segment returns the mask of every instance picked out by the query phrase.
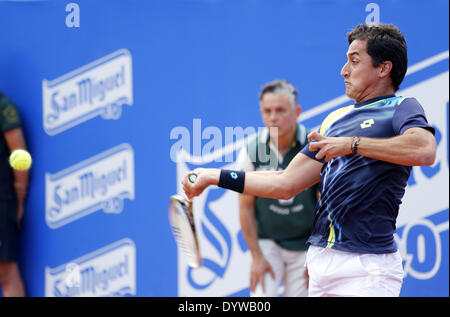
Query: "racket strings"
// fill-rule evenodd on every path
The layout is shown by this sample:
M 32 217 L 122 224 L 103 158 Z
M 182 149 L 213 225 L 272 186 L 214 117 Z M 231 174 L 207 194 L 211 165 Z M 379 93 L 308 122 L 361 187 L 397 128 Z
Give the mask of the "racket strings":
M 172 227 L 174 232 L 175 238 L 179 243 L 179 246 L 183 249 L 192 252 L 192 239 L 189 239 L 191 238 L 185 236 L 181 230 L 175 227 Z
M 183 201 L 178 200 L 174 200 L 171 205 L 170 212 L 170 217 L 172 230 L 178 247 L 188 258 L 191 265 L 195 267 L 199 267 L 199 249 L 198 244 L 195 233 L 195 228 L 189 205 Z

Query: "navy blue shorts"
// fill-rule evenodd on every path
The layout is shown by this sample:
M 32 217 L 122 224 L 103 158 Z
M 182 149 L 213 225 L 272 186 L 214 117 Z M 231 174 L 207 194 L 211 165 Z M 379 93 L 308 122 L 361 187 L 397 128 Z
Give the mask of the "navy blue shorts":
M 17 262 L 18 256 L 18 249 L 17 244 L 18 244 L 17 209 L 17 200 L 0 200 L 0 262 Z

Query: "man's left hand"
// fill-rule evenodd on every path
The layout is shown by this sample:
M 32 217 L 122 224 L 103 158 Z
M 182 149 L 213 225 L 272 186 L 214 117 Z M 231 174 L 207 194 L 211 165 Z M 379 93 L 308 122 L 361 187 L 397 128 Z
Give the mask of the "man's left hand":
M 309 150 L 312 152 L 319 150 L 315 157 L 320 160 L 324 157 L 326 162 L 328 162 L 332 159 L 340 156 L 347 155 L 352 153 L 352 145 L 353 137 L 325 137 L 318 133 L 319 132 L 314 131 L 308 135 L 309 145 Z

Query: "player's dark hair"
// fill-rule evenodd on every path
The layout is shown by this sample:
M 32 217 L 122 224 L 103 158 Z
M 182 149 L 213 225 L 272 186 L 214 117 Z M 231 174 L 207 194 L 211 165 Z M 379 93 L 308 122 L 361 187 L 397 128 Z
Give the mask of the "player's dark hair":
M 395 26 L 391 24 L 385 24 L 372 25 L 360 24 L 346 36 L 350 45 L 355 40 L 367 40 L 366 52 L 371 56 L 373 66 L 376 67 L 381 63 L 387 61 L 392 62 L 392 68 L 390 76 L 394 90 L 397 91 L 406 74 L 408 61 L 407 60 L 407 47 L 405 39 L 400 30 Z
M 266 93 L 280 93 L 289 94 L 293 99 L 292 101 L 294 102 L 293 106 L 295 107 L 298 103 L 298 94 L 296 89 L 292 84 L 285 80 L 275 80 L 273 81 L 268 83 L 263 86 L 259 95 L 259 100 L 261 101 L 263 97 Z

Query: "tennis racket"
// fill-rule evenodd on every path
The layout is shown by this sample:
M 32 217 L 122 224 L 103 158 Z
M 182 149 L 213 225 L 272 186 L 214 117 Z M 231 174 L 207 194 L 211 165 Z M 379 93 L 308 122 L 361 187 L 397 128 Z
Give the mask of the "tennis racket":
M 188 261 L 188 265 L 194 268 L 197 268 L 201 266 L 201 259 L 199 245 L 195 225 L 192 204 L 189 203 L 186 198 L 180 195 L 173 195 L 170 197 L 169 210 L 169 219 L 178 248 L 184 253 Z M 191 183 L 195 182 L 197 175 L 192 173 L 187 177 Z

